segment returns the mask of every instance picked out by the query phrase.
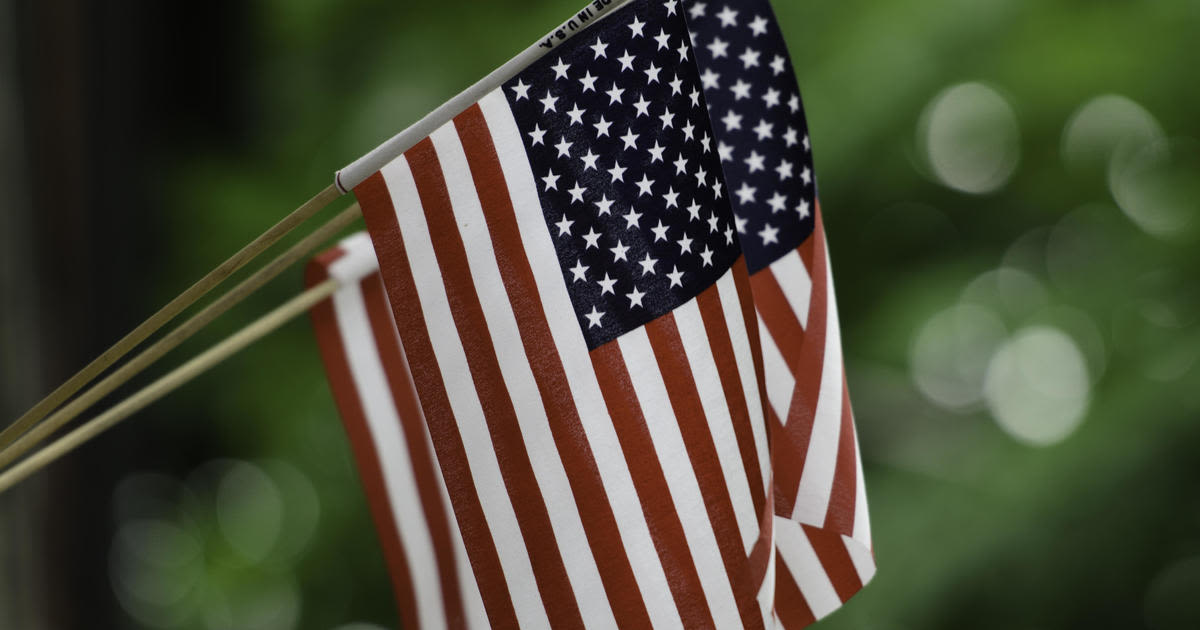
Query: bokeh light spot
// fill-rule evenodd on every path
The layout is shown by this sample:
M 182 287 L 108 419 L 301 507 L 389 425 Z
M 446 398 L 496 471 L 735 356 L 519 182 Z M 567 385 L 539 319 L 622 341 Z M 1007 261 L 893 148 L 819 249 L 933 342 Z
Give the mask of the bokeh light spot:
M 1163 130 L 1153 115 L 1139 104 L 1122 95 L 1108 94 L 1093 98 L 1073 113 L 1064 128 L 1061 151 L 1067 165 L 1077 171 L 1095 170 L 1102 173 L 1112 158 L 1121 152 L 1134 152 L 1164 139 Z
M 279 537 L 283 522 L 283 498 L 277 484 L 256 465 L 242 461 L 232 462 L 221 478 L 216 495 L 216 513 L 221 532 L 233 548 L 246 559 L 252 562 L 261 562 L 271 551 Z
M 943 90 L 926 106 L 918 130 L 918 142 L 934 174 L 946 186 L 966 193 L 979 194 L 991 192 L 1003 186 L 1013 174 L 1019 161 L 1019 131 L 1016 116 L 1009 102 L 991 86 L 973 82 L 956 85 Z
M 1172 237 L 1195 223 L 1200 207 L 1200 153 L 1193 142 L 1175 141 L 1160 141 L 1143 147 L 1127 157 L 1115 157 L 1110 166 L 1108 184 L 1114 199 L 1125 214 L 1146 233 L 1159 238 Z
M 1200 556 L 1192 556 L 1168 566 L 1151 581 L 1145 600 L 1145 613 L 1147 626 L 1153 630 L 1180 630 L 1200 628 L 1200 599 L 1196 596 L 1200 591 Z
M 1002 429 L 1016 439 L 1028 444 L 1042 446 L 1060 442 L 1071 434 L 1082 421 L 1090 400 L 1090 382 L 1084 357 L 1074 340 L 1057 328 L 1038 325 L 1022 329 L 996 351 L 987 369 L 984 384 L 984 398 L 988 408 Z
M 194 599 L 188 596 L 194 594 L 203 577 L 202 549 L 196 538 L 189 532 L 166 520 L 152 519 L 133 519 L 122 524 L 114 537 L 110 555 L 110 577 L 118 602 L 129 615 L 146 626 L 167 627 L 178 625 L 194 611 Z
M 999 318 L 990 310 L 979 305 L 959 304 L 936 314 L 921 328 L 912 345 L 910 356 L 913 377 L 918 388 L 930 401 L 948 409 L 963 410 L 980 402 L 984 377 L 989 361 L 997 346 L 1004 341 L 1006 330 Z

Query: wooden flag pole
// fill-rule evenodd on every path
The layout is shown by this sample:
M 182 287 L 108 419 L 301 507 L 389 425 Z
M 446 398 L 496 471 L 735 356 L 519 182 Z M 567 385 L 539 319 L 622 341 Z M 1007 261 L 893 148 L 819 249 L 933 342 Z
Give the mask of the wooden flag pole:
M 0 448 L 6 447 L 84 386 L 164 325 L 285 235 L 339 197 L 341 193 L 335 185 L 330 185 L 259 236 L 163 307 L 40 401 L 0 433 Z
M 0 469 L 8 465 L 107 395 L 125 383 L 238 303 L 296 262 L 306 257 L 362 214 L 357 201 L 308 235 L 198 313 L 48 417 L 43 422 L 34 424 L 29 430 L 0 451 Z
M 332 294 L 339 286 L 337 279 L 331 279 L 311 288 L 157 380 L 48 446 L 0 474 L 0 492 L 3 492 L 28 476 L 196 377 L 235 353 L 301 314 Z

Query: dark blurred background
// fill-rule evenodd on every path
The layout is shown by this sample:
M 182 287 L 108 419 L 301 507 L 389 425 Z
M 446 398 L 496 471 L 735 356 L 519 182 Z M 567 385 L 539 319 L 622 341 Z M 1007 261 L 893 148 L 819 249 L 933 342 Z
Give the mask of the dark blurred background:
M 1200 629 L 1200 246 L 1200 0 L 845 0 L 834 4 L 780 0 L 775 7 L 789 41 L 809 118 L 835 270 L 849 377 L 863 452 L 880 571 L 871 585 L 818 628 L 883 630 L 1107 628 Z M 217 0 L 204 3 L 62 0 L 0 0 L 0 412 L 7 423 L 189 284 L 330 181 L 333 172 L 493 69 L 576 9 L 579 0 L 424 2 Z M 398 624 L 386 571 L 307 323 L 291 324 L 0 498 L 0 628 L 371 628 Z M 297 268 L 164 361 L 172 367 L 301 289 Z

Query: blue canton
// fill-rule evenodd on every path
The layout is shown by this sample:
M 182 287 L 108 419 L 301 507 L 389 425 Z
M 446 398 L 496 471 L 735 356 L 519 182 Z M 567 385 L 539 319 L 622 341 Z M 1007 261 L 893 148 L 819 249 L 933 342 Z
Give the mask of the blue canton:
M 751 274 L 763 268 L 800 245 L 813 231 L 816 193 L 815 180 L 808 131 L 795 75 L 780 31 L 768 0 L 740 0 L 729 3 L 686 1 L 689 27 L 698 57 L 704 93 L 709 104 L 720 156 L 736 217 L 736 226 Z
M 518 124 L 537 184 L 542 210 L 576 314 L 589 350 L 664 315 L 713 285 L 733 264 L 741 252 L 698 70 L 679 1 L 640 0 L 630 3 L 571 38 L 505 83 L 503 89 Z

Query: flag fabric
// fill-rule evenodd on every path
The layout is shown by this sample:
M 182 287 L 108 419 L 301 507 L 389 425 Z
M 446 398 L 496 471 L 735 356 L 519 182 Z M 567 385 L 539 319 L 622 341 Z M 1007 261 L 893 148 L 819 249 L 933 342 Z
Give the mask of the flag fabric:
M 777 615 L 784 628 L 801 628 L 833 611 L 871 579 L 875 571 L 860 454 L 845 381 L 833 283 L 817 195 L 810 140 L 794 70 L 768 0 L 715 3 L 689 0 L 685 5 L 722 166 L 731 195 L 737 230 L 750 274 L 762 350 L 767 414 L 772 440 L 772 462 L 777 545 Z
M 790 244 L 774 259 L 747 243 L 748 224 L 762 219 L 727 187 L 720 158 L 749 147 L 709 118 L 720 106 L 699 49 L 704 35 L 686 29 L 707 17 L 702 4 L 636 0 L 594 4 L 564 26 L 573 37 L 547 40 L 547 51 L 481 94 L 398 156 L 338 174 L 360 200 L 380 267 L 368 266 L 365 239 L 348 241 L 310 266 L 310 281 L 359 273 L 313 314 L 320 346 L 380 532 L 406 627 L 797 627 L 830 611 L 870 578 L 869 537 L 856 549 L 867 518 L 858 469 L 847 487 L 844 450 L 855 441 L 842 373 L 832 292 L 803 285 L 828 276 L 823 235 L 811 216 L 807 233 L 772 224 Z M 835 462 L 821 519 L 796 511 L 812 461 Z M 767 332 L 777 314 L 760 285 L 769 272 L 800 328 L 786 335 Z M 840 386 L 834 442 L 824 436 L 832 398 L 801 390 L 815 377 L 802 369 L 815 369 L 818 394 L 826 394 L 825 374 L 834 374 Z M 813 427 L 805 450 L 792 432 L 806 422 Z M 786 375 L 794 381 L 794 401 L 777 397 Z M 801 198 L 806 188 L 789 182 L 779 193 Z M 823 343 L 815 361 L 810 356 L 820 320 Z M 781 492 L 776 484 L 794 477 L 800 481 Z M 810 455 L 819 443 L 836 451 Z

